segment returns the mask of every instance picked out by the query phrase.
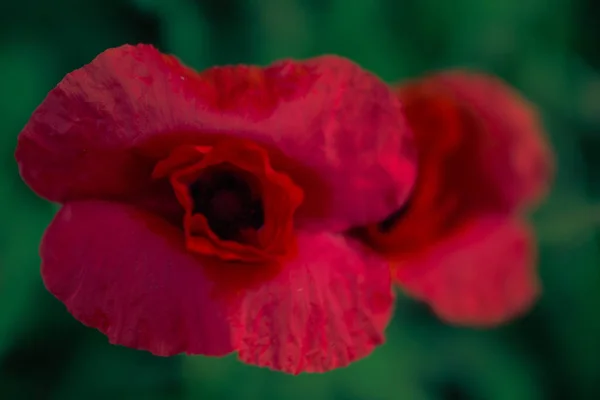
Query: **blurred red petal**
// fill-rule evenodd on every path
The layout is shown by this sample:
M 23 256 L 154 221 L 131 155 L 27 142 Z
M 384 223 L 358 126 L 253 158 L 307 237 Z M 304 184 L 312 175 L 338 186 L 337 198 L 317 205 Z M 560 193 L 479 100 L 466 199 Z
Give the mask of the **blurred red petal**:
M 429 251 L 413 258 L 404 260 L 396 266 L 396 278 L 398 283 L 409 295 L 427 303 L 439 317 L 450 323 L 473 326 L 491 326 L 502 323 L 527 311 L 531 307 L 539 292 L 539 284 L 537 275 L 535 246 L 531 232 L 524 223 L 506 218 L 489 216 L 471 222 L 459 233 L 448 238 Z
M 45 285 L 51 293 L 64 303 L 73 316 L 86 325 L 96 328 L 106 335 L 111 343 L 149 351 L 157 355 L 166 356 L 182 353 L 212 355 L 224 355 L 234 350 L 231 344 L 229 326 L 223 306 L 211 297 L 213 286 L 206 278 L 198 260 L 185 251 L 181 232 L 157 217 L 124 205 L 99 201 L 71 202 L 63 206 L 45 233 L 41 246 L 42 272 Z
M 552 155 L 533 106 L 529 104 L 507 85 L 493 77 L 460 71 L 449 71 L 427 76 L 404 83 L 397 88 L 398 95 L 404 105 L 404 112 L 414 133 L 419 161 L 419 175 L 409 202 L 402 208 L 384 221 L 360 229 L 361 236 L 378 251 L 395 258 L 405 258 L 418 253 L 427 251 L 462 227 L 466 221 L 484 215 L 504 213 L 508 215 L 540 199 L 549 187 L 553 172 Z
M 548 191 L 554 172 L 554 159 L 536 107 L 519 94 L 516 90 L 496 77 L 487 74 L 457 70 L 444 72 L 425 78 L 449 90 L 460 104 L 472 110 L 479 119 L 484 130 L 481 134 L 487 133 L 486 138 L 475 157 L 479 165 L 473 165 L 474 168 L 480 168 L 487 173 L 492 183 L 497 186 L 505 201 L 514 206 L 527 205 L 538 202 Z
M 210 69 L 199 74 L 181 64 L 176 58 L 162 54 L 149 45 L 127 46 L 106 50 L 89 64 L 67 75 L 36 110 L 19 136 L 16 154 L 22 177 L 39 195 L 53 201 L 62 202 L 86 198 L 128 199 L 148 190 L 153 163 L 166 156 L 172 147 L 187 144 L 201 144 L 211 136 L 230 135 L 254 140 L 281 152 L 290 175 L 305 191 L 306 199 L 299 213 L 299 222 L 317 227 L 338 230 L 382 219 L 404 201 L 413 182 L 415 173 L 413 145 L 397 100 L 382 81 L 345 59 L 328 55 L 301 62 L 282 61 L 264 69 L 245 66 L 231 66 Z
M 388 266 L 380 260 L 363 252 L 357 244 L 339 236 L 323 234 L 313 236 L 304 234 L 298 237 L 299 257 L 285 266 L 281 273 L 272 280 L 244 293 L 238 304 L 238 310 L 232 315 L 233 335 L 240 358 L 245 362 L 294 374 L 302 372 L 323 372 L 346 365 L 367 355 L 378 345 L 384 341 L 383 332 L 391 316 L 393 300 Z
M 383 221 L 358 229 L 360 236 L 379 252 L 392 257 L 405 257 L 424 251 L 460 227 L 466 219 L 482 213 L 504 211 L 506 207 L 502 199 L 498 199 L 497 188 L 489 183 L 489 177 L 473 165 L 473 158 L 477 157 L 480 134 L 472 129 L 472 119 L 456 102 L 455 98 L 444 91 L 437 85 L 418 81 L 415 83 L 406 85 L 400 89 L 400 97 L 403 101 L 405 114 L 415 134 L 415 142 L 417 146 L 419 174 L 409 201 L 403 207 Z

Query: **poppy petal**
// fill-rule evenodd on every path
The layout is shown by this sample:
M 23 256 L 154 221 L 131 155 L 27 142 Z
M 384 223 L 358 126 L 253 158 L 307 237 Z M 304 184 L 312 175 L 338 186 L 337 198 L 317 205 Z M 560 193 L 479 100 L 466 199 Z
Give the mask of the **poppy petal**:
M 175 57 L 164 55 L 150 45 L 127 45 L 105 51 L 90 63 L 66 76 L 36 110 L 19 136 L 16 156 L 23 179 L 41 196 L 56 202 L 93 198 L 127 200 L 145 191 L 151 183 L 151 172 L 157 157 L 165 157 L 173 146 L 199 143 L 211 136 L 230 135 L 253 140 L 279 151 L 288 162 L 288 171 L 305 191 L 305 201 L 298 213 L 299 223 L 322 229 L 337 230 L 380 220 L 403 203 L 415 179 L 414 152 L 412 138 L 400 111 L 400 103 L 383 82 L 346 59 L 333 56 L 325 56 L 302 61 L 282 61 L 265 68 L 242 66 L 217 67 L 198 73 L 184 66 Z
M 223 355 L 233 351 L 229 327 L 223 307 L 210 296 L 211 284 L 205 277 L 197 259 L 185 251 L 181 234 L 178 230 L 155 216 L 117 203 L 97 201 L 70 202 L 62 207 L 45 233 L 41 246 L 42 274 L 46 286 L 51 293 L 64 303 L 71 314 L 84 324 L 96 328 L 106 335 L 111 343 L 149 351 L 157 355 L 168 356 L 184 352 L 191 354 Z
M 294 374 L 302 372 L 323 372 L 346 365 L 369 354 L 375 347 L 384 341 L 383 332 L 391 316 L 393 299 L 388 265 L 372 255 L 367 254 L 355 243 L 343 237 L 326 234 L 311 235 L 303 234 L 298 237 L 299 257 L 285 266 L 283 270 L 272 280 L 253 290 L 247 291 L 239 301 L 237 310 L 233 315 L 234 337 L 241 361 Z
M 500 190 L 506 201 L 514 206 L 524 205 L 529 206 L 538 202 L 547 194 L 554 172 L 554 162 L 551 150 L 536 108 L 515 90 L 498 78 L 490 75 L 459 70 L 455 70 L 437 74 L 427 78 L 451 91 L 456 98 L 475 113 L 483 127 L 488 132 L 487 147 L 479 149 L 478 159 L 482 163 L 481 168 L 487 172 L 491 180 Z
M 448 322 L 461 325 L 478 326 L 491 326 L 504 322 L 521 314 L 529 309 L 539 293 L 539 284 L 535 268 L 535 248 L 530 230 L 524 223 L 506 218 L 492 216 L 476 220 L 460 233 L 445 240 L 429 252 L 398 265 L 395 273 L 398 284 L 411 296 L 427 303 L 439 317 Z

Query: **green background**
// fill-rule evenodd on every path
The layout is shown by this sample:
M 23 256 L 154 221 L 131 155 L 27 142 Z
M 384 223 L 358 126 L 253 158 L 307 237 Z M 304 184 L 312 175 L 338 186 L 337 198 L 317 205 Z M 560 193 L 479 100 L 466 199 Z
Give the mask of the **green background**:
M 366 400 L 407 399 L 479 400 L 600 399 L 600 258 L 597 227 L 600 221 L 600 30 L 593 0 L 215 0 L 205 1 L 179 0 L 22 0 L 0 2 L 0 293 L 0 399 L 311 399 Z M 327 52 L 349 57 L 389 82 L 437 68 L 466 65 L 499 74 L 541 106 L 549 135 L 558 154 L 559 171 L 551 197 L 532 217 L 539 236 L 541 251 L 540 271 L 544 286 L 544 296 L 528 316 L 496 330 L 478 331 L 444 326 L 421 305 L 402 298 L 387 333 L 388 343 L 366 359 L 344 369 L 322 375 L 289 376 L 240 364 L 234 357 L 211 359 L 200 357 L 157 358 L 145 353 L 109 345 L 102 335 L 77 323 L 59 302 L 44 290 L 39 273 L 38 242 L 56 207 L 35 197 L 19 179 L 13 155 L 17 135 L 33 110 L 66 73 L 85 64 L 104 49 L 125 43 L 150 42 L 199 69 L 220 63 L 266 63 L 282 57 L 307 57 Z

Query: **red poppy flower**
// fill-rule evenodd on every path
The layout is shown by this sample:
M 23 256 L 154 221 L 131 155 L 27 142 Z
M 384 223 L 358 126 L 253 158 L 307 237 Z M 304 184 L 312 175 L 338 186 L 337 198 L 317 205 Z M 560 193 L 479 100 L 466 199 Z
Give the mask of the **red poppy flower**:
M 532 303 L 539 289 L 535 266 L 535 250 L 534 239 L 527 225 L 521 218 L 522 212 L 542 198 L 548 188 L 553 169 L 552 157 L 534 108 L 499 79 L 481 74 L 451 71 L 425 77 L 399 86 L 396 91 L 404 105 L 405 113 L 414 132 L 419 158 L 419 175 L 411 198 L 406 205 L 379 224 L 373 224 L 360 230 L 361 236 L 377 250 L 393 260 L 396 281 L 409 294 L 428 303 L 440 317 L 452 323 L 471 325 L 493 325 L 511 318 L 526 310 Z
M 63 205 L 45 234 L 41 245 L 42 273 L 45 284 L 78 320 L 105 333 L 111 342 L 165 356 L 182 353 L 220 356 L 236 350 L 243 361 L 291 373 L 327 371 L 364 356 L 384 340 L 382 333 L 390 315 L 392 299 L 388 266 L 379 258 L 365 253 L 358 243 L 338 233 L 351 226 L 380 220 L 404 202 L 416 176 L 411 137 L 401 116 L 399 101 L 383 82 L 342 57 L 326 56 L 301 62 L 282 61 L 265 68 L 249 66 L 215 67 L 199 73 L 146 44 L 108 49 L 89 64 L 67 75 L 39 106 L 19 136 L 16 156 L 23 179 L 38 195 Z

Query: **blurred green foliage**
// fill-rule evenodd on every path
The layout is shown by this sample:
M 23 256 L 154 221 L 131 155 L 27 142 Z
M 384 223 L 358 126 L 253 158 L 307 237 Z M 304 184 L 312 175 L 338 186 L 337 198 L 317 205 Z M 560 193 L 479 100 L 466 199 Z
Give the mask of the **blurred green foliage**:
M 488 400 L 600 399 L 600 251 L 597 228 L 600 221 L 600 31 L 597 23 L 600 7 L 591 0 L 359 0 L 197 0 L 23 0 L 0 2 L 0 199 L 0 391 L 0 399 L 253 399 L 424 400 L 481 399 Z M 88 62 L 102 50 L 126 43 L 150 42 L 199 69 L 220 63 L 268 63 L 283 56 L 301 58 L 324 53 L 335 53 L 349 57 L 389 82 L 443 67 L 468 66 L 498 74 L 539 104 L 558 158 L 559 168 L 553 193 L 543 207 L 532 217 L 540 239 L 540 267 L 545 295 L 528 316 L 496 330 L 480 331 L 450 327 L 436 320 L 425 307 L 401 297 L 395 318 L 388 331 L 388 343 L 368 358 L 344 369 L 321 375 L 289 376 L 240 364 L 234 358 L 175 357 L 167 359 L 108 344 L 102 335 L 77 323 L 43 287 L 39 273 L 38 242 L 56 208 L 35 197 L 20 180 L 13 155 L 17 134 L 46 93 L 68 72 Z

